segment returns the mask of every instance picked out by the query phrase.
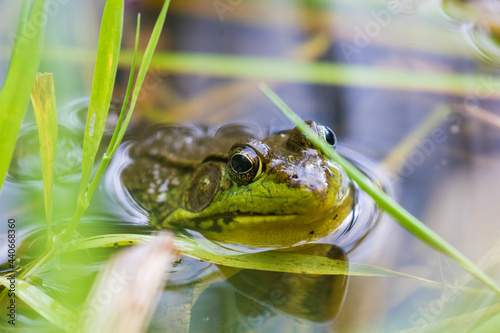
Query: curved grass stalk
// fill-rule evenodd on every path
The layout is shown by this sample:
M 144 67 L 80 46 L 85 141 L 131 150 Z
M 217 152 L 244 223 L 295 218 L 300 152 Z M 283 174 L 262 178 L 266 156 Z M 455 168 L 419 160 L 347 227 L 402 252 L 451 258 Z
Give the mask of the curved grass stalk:
M 259 87 L 278 108 L 318 147 L 330 158 L 334 160 L 342 166 L 350 178 L 358 184 L 361 189 L 371 196 L 380 207 L 390 215 L 404 228 L 424 243 L 434 249 L 451 259 L 457 263 L 475 277 L 493 290 L 500 296 L 500 289 L 494 280 L 484 272 L 469 259 L 445 240 L 420 221 L 400 205 L 386 193 L 373 184 L 370 180 L 355 167 L 338 154 L 322 140 L 317 137 L 314 133 L 288 106 L 284 101 L 265 84 L 261 83 Z
M 434 281 L 372 265 L 352 263 L 344 261 L 325 257 L 299 253 L 276 251 L 267 251 L 255 253 L 229 254 L 222 253 L 209 242 L 201 244 L 199 242 L 184 238 L 177 237 L 174 239 L 176 248 L 181 249 L 184 255 L 220 265 L 236 268 L 280 272 L 326 275 L 349 275 L 358 276 L 411 278 L 435 287 L 444 285 Z M 79 240 L 62 250 L 71 251 L 98 248 L 125 246 L 153 241 L 155 237 L 150 235 L 130 234 L 112 234 L 110 235 L 102 235 Z

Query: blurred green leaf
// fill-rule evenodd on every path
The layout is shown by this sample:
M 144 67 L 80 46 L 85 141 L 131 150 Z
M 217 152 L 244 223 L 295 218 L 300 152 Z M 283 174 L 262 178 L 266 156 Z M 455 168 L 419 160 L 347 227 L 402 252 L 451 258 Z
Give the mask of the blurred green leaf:
M 489 321 L 485 315 L 485 318 L 481 318 L 475 329 L 471 332 L 476 333 L 486 333 L 497 332 L 500 328 L 500 313 L 498 313 L 499 310 L 497 305 L 497 314 L 492 317 Z
M 36 0 L 34 1 L 29 19 L 24 25 L 22 18 L 27 16 L 27 1 L 23 2 L 23 8 L 19 25 L 11 55 L 7 76 L 1 91 L 0 92 L 0 190 L 2 186 L 9 167 L 19 131 L 25 112 L 40 61 L 40 57 L 44 38 L 44 27 L 41 26 L 45 5 L 45 0 Z
M 50 322 L 62 329 L 67 330 L 73 327 L 76 319 L 75 313 L 74 313 L 49 296 L 42 290 L 26 281 L 16 279 L 16 295 L 25 303 L 36 311 Z M 4 277 L 0 277 L 0 283 L 7 287 L 10 285 L 10 281 Z
M 486 84 L 490 87 L 496 87 L 500 85 L 500 80 L 494 76 L 486 76 L 478 74 L 472 74 L 441 72 L 435 72 L 378 67 L 366 65 L 346 64 L 326 61 L 308 62 L 278 58 L 256 57 L 230 55 L 176 52 L 157 52 L 151 60 L 151 65 L 158 71 L 164 72 L 252 80 L 264 80 L 272 82 L 304 83 L 358 87 L 368 88 L 453 94 L 463 96 L 475 95 L 478 87 L 482 87 Z M 44 61 L 79 63 L 87 63 L 92 50 L 81 48 L 55 48 L 44 52 Z M 119 66 L 128 68 L 132 65 L 133 50 L 123 50 L 120 55 Z M 494 99 L 500 98 L 500 90 L 488 90 L 488 97 Z
M 281 82 L 295 82 L 330 85 L 334 85 L 415 91 L 440 92 L 464 95 L 473 94 L 475 90 L 485 84 L 485 77 L 480 75 L 473 75 L 439 72 L 435 73 L 411 71 L 407 70 L 359 65 L 352 65 L 329 62 L 306 62 L 294 60 L 228 55 L 189 53 L 171 52 L 173 53 L 156 53 L 152 60 L 152 65 L 159 71 L 233 78 L 265 80 Z M 130 66 L 131 61 L 131 52 L 124 52 L 120 60 L 120 65 Z M 487 77 L 488 85 L 495 86 L 500 85 L 500 80 L 494 77 Z M 500 97 L 500 92 L 492 91 L 490 97 Z
M 199 243 L 189 239 L 176 237 L 174 245 L 186 255 L 205 261 L 229 267 L 267 271 L 326 275 L 344 275 L 412 278 L 436 286 L 442 286 L 439 283 L 407 274 L 371 265 L 351 263 L 345 261 L 319 256 L 298 253 L 278 251 L 269 251 L 247 254 L 227 255 L 223 254 L 210 242 Z M 130 245 L 152 241 L 155 236 L 132 234 L 113 234 L 92 237 L 77 241 L 69 245 L 66 250 L 70 251 L 94 248 Z
M 451 311 L 451 314 L 462 313 L 462 314 L 440 320 L 434 321 L 435 316 L 422 318 L 423 319 L 421 325 L 411 328 L 398 331 L 401 333 L 419 333 L 424 332 L 428 333 L 457 332 L 463 332 L 461 331 L 488 333 L 498 331 L 500 316 L 500 304 L 495 304 L 490 306 L 484 307 L 475 311 L 464 313 L 456 308 Z M 476 302 L 473 299 L 469 301 Z
M 153 240 L 154 236 L 147 235 L 133 234 L 112 234 L 108 235 L 104 235 L 96 236 L 78 240 L 72 243 L 69 243 L 65 248 L 66 251 L 71 251 L 94 248 L 109 247 L 115 247 L 135 244 L 148 242 Z
M 53 198 L 53 173 L 57 144 L 57 121 L 55 95 L 54 83 L 52 74 L 45 74 L 37 73 L 31 97 L 38 129 L 43 178 L 44 197 L 47 228 L 47 246 L 50 246 L 52 237 L 51 224 L 52 220 Z

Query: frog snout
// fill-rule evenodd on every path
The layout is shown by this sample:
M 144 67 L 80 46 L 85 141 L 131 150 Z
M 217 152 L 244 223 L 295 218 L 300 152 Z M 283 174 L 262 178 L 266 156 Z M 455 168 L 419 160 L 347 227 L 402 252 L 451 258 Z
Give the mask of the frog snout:
M 328 166 L 322 163 L 321 164 L 317 162 L 311 163 L 311 161 L 306 161 L 298 166 L 290 176 L 290 187 L 295 188 L 300 188 L 309 190 L 314 191 L 323 191 L 328 188 L 328 178 L 332 177 L 332 173 Z

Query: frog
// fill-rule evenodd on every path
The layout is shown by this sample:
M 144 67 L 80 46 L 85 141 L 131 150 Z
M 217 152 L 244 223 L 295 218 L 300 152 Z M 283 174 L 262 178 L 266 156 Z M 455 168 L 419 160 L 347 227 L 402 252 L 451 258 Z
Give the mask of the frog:
M 216 131 L 208 127 L 182 124 L 155 128 L 126 143 L 125 150 L 130 159 L 121 172 L 122 183 L 133 201 L 143 208 L 152 227 L 181 232 L 188 230 L 197 232 L 210 241 L 247 246 L 264 251 L 283 251 L 328 257 L 332 259 L 348 261 L 342 249 L 320 239 L 334 232 L 353 211 L 355 188 L 340 166 L 326 157 L 297 127 L 269 135 L 262 135 L 257 130 L 240 125 L 221 126 Z M 276 313 L 293 318 L 291 322 L 303 319 L 309 322 L 322 323 L 334 320 L 342 307 L 348 284 L 348 277 L 344 275 L 315 275 L 239 269 L 220 265 L 207 267 L 201 262 L 185 257 L 176 269 L 181 272 L 192 271 L 196 277 L 202 272 L 212 277 L 193 283 L 180 281 L 184 274 L 172 275 L 172 285 L 165 288 L 162 309 L 156 315 L 154 321 L 178 331 L 210 326 L 216 331 L 242 330 L 240 325 L 257 312 L 270 326 Z M 337 142 L 335 134 L 329 127 L 307 120 L 308 127 L 334 149 Z M 217 300 L 221 301 L 220 306 L 213 306 Z M 281 292 L 279 299 L 275 298 L 277 291 Z
M 214 135 L 208 135 L 196 127 L 178 125 L 159 128 L 144 139 L 133 141 L 127 149 L 132 162 L 126 166 L 121 175 L 123 185 L 131 196 L 149 215 L 149 222 L 158 229 L 183 230 L 193 230 L 213 241 L 262 247 L 287 247 L 316 240 L 332 233 L 350 213 L 353 206 L 353 192 L 350 181 L 341 166 L 327 158 L 297 127 L 264 137 L 232 128 L 221 129 Z M 306 121 L 307 126 L 333 148 L 336 148 L 336 136 L 330 128 L 313 121 Z

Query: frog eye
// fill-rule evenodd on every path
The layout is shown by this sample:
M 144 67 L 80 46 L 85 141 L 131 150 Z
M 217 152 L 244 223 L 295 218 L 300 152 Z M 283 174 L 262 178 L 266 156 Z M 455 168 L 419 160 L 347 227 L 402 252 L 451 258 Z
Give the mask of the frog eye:
M 262 163 L 261 159 L 257 153 L 254 149 L 248 146 L 244 145 L 238 145 L 232 149 L 229 156 L 228 171 L 232 179 L 238 183 L 243 184 L 247 184 L 257 179 L 262 173 Z
M 329 127 L 325 126 L 318 126 L 318 131 L 320 135 L 328 144 L 334 148 L 336 147 L 336 137 L 334 133 Z

